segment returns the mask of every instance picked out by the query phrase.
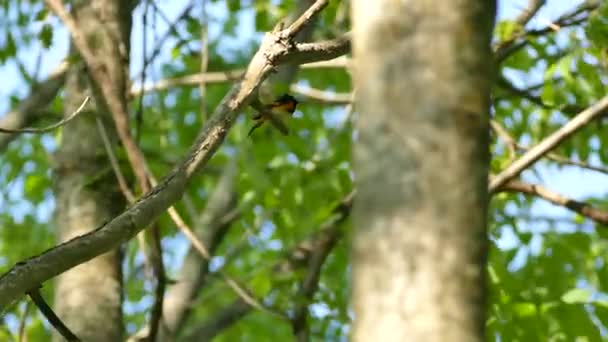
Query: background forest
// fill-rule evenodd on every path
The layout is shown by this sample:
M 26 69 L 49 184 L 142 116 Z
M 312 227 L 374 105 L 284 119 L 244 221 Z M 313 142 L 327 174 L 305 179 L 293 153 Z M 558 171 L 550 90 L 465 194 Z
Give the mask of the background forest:
M 41 293 L 74 331 L 96 330 L 87 324 L 116 327 L 90 340 L 137 339 L 153 329 L 158 340 L 275 341 L 301 340 L 346 341 L 352 328 L 350 242 L 352 238 L 351 205 L 356 198 L 351 152 L 358 135 L 354 126 L 360 114 L 352 104 L 351 54 L 342 52 L 320 61 L 278 69 L 259 90 L 263 104 L 288 91 L 300 101 L 285 137 L 266 124 L 247 137 L 255 109 L 243 106 L 233 128 L 199 175 L 194 176 L 172 212 L 163 213 L 145 234 L 124 242 L 119 251 L 106 254 L 94 266 L 77 268 L 42 286 Z M 560 144 L 523 172 L 520 178 L 495 187 L 489 210 L 487 341 L 608 341 L 608 122 L 599 114 L 574 131 L 559 138 Z M 187 154 L 196 136 L 257 52 L 264 33 L 272 30 L 280 19 L 290 23 L 316 1 L 227 0 L 171 1 L 132 0 L 132 31 L 113 30 L 130 42 L 130 63 L 110 66 L 110 72 L 127 67 L 130 80 L 109 76 L 126 95 L 127 130 L 145 158 L 146 173 L 159 181 Z M 495 176 L 582 111 L 605 112 L 608 75 L 608 4 L 601 1 L 550 1 L 501 0 L 492 43 L 497 69 L 492 91 L 490 172 Z M 150 189 L 130 165 L 137 160 L 114 128 L 112 116 L 91 102 L 71 122 L 43 133 L 0 133 L 0 273 L 5 273 L 15 264 L 112 219 Z M 0 128 L 47 127 L 76 110 L 87 97 L 106 89 L 91 89 L 76 43 L 70 44 L 65 23 L 48 4 L 62 1 L 0 0 L 0 68 L 3 80 L 0 95 Z M 2 311 L 0 341 L 47 341 L 53 334 L 53 329 L 26 296 Z M 297 36 L 298 41 L 339 41 L 351 28 L 350 0 L 332 1 Z M 97 5 L 117 6 L 118 0 L 66 1 L 79 9 L 79 24 L 85 32 L 94 32 L 103 20 L 90 11 Z M 125 53 L 105 40 L 91 46 L 95 56 Z M 73 289 L 81 286 L 96 288 L 95 296 L 80 299 Z M 131 13 L 119 13 L 126 23 Z

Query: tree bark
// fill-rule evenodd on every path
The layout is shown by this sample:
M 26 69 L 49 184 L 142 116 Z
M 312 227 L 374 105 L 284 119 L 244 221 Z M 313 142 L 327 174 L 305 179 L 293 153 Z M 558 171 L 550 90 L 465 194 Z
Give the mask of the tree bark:
M 55 174 L 56 179 L 55 192 L 57 200 L 56 219 L 58 240 L 65 241 L 83 234 L 109 220 L 124 210 L 125 204 L 108 161 L 102 140 L 96 125 L 96 118 L 100 117 L 105 123 L 107 132 L 115 132 L 109 113 L 102 110 L 103 106 L 91 105 L 86 109 L 92 112 L 83 114 L 63 129 L 60 146 L 55 156 L 56 161 Z M 78 337 L 85 341 L 123 341 L 122 304 L 122 280 L 120 250 L 114 250 L 70 270 L 57 278 L 55 297 L 55 305 L 58 315 Z M 116 91 L 126 95 L 129 48 L 129 36 L 131 25 L 129 1 L 109 0 L 75 1 L 72 13 L 80 28 L 113 80 Z M 96 94 L 86 73 L 81 64 L 73 67 L 68 73 L 66 83 L 65 112 L 69 113 L 79 106 L 87 95 Z M 62 337 L 55 335 L 54 340 L 62 341 Z M 112 137 L 116 143 L 115 133 Z
M 356 106 L 360 117 L 357 123 L 358 134 L 354 151 L 355 171 L 358 193 L 353 219 L 357 227 L 353 245 L 353 296 L 355 316 L 353 335 L 355 341 L 484 341 L 486 229 L 489 95 L 492 70 L 490 42 L 495 13 L 495 1 L 457 0 L 444 2 L 425 0 L 381 1 L 353 0 L 352 10 Z

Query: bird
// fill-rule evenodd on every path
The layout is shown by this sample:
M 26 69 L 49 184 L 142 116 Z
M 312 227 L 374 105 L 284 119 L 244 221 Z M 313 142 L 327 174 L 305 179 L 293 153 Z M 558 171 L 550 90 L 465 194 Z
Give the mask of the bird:
M 255 123 L 248 132 L 248 136 L 251 136 L 254 130 L 258 128 L 268 121 L 278 130 L 284 135 L 288 135 L 289 131 L 287 126 L 283 120 L 288 117 L 289 117 L 295 112 L 298 102 L 294 97 L 288 94 L 283 94 L 270 104 L 264 105 L 262 110 L 258 111 L 254 116 L 253 119 Z

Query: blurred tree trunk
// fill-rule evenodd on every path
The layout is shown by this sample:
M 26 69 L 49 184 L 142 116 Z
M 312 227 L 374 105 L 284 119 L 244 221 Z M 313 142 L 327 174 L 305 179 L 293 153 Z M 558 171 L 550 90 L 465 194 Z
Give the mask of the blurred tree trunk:
M 494 1 L 457 0 L 444 2 L 425 0 L 381 1 L 353 0 L 352 16 L 358 120 L 358 139 L 355 143 L 355 169 L 358 191 L 354 214 L 357 230 L 353 245 L 355 322 L 353 336 L 355 341 L 479 341 L 484 340 L 486 229 L 489 95 L 492 70 L 490 42 L 495 13 Z
M 86 109 L 92 113 L 84 113 L 63 129 L 61 142 L 56 155 L 55 176 L 57 180 L 55 190 L 57 200 L 56 219 L 59 240 L 64 241 L 83 234 L 117 215 L 125 206 L 96 125 L 96 117 L 101 117 L 115 145 L 114 126 L 108 113 L 101 110 L 102 106 L 92 104 Z M 122 283 L 120 251 L 116 250 L 98 257 L 63 274 L 56 279 L 55 306 L 58 314 L 76 335 L 85 341 L 123 341 L 122 308 Z M 125 94 L 126 90 L 131 22 L 129 1 L 111 0 L 74 1 L 72 13 L 80 29 L 88 39 L 90 45 L 111 76 L 116 90 Z M 85 96 L 94 94 L 89 78 L 81 63 L 77 63 L 69 73 L 66 81 L 65 104 L 66 115 L 72 112 L 82 103 Z M 55 335 L 55 340 L 62 341 L 61 337 Z

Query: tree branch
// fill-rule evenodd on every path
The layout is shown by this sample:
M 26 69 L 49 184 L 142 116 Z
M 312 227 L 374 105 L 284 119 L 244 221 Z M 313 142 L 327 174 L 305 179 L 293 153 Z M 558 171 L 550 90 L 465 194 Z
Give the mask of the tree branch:
M 217 83 L 231 81 L 235 81 L 241 78 L 244 73 L 245 69 L 235 69 L 233 70 L 219 71 L 194 74 L 180 77 L 164 79 L 152 84 L 146 85 L 133 86 L 130 92 L 131 97 L 139 96 L 146 93 L 165 90 L 177 86 L 192 86 L 200 84 L 204 81 L 206 84 L 213 83 Z M 301 68 L 309 69 L 310 68 L 348 68 L 350 65 L 350 59 L 343 57 L 337 57 L 326 61 L 305 63 L 300 65 Z M 348 53 L 347 41 L 340 39 L 334 44 L 345 44 L 339 46 L 339 49 L 346 49 Z M 313 49 L 307 46 L 307 52 Z M 328 53 L 335 53 L 334 50 Z M 309 44 L 316 44 L 318 43 L 306 43 Z M 322 42 L 318 44 L 326 44 Z
M 515 20 L 519 24 L 523 27 L 529 22 L 540 9 L 546 2 L 546 0 L 529 0 L 526 8 L 522 10 Z
M 583 110 L 584 108 L 577 105 L 566 104 L 560 107 L 547 105 L 541 98 L 541 97 L 533 94 L 528 90 L 519 88 L 514 85 L 507 79 L 502 75 L 497 80 L 498 86 L 514 95 L 518 96 L 527 100 L 543 108 L 547 109 L 558 110 L 562 112 L 567 114 L 572 115 Z
M 490 193 L 496 192 L 501 187 L 511 180 L 518 176 L 521 172 L 530 166 L 546 154 L 552 150 L 577 131 L 584 127 L 594 119 L 602 115 L 608 108 L 608 96 L 605 96 L 596 103 L 584 110 L 559 129 L 536 145 L 492 179 L 489 186 Z
M 350 215 L 356 192 L 352 191 L 334 208 L 330 216 L 313 236 L 299 243 L 288 252 L 285 259 L 273 266 L 273 270 L 277 273 L 294 272 L 308 265 L 308 273 L 303 285 L 301 294 L 314 293 L 318 284 L 319 270 L 324 260 L 331 249 L 343 235 L 341 225 Z M 209 341 L 219 333 L 247 315 L 253 308 L 240 297 L 218 313 L 208 322 L 201 325 L 186 337 L 184 341 Z
M 544 187 L 540 185 L 526 183 L 518 180 L 512 180 L 498 188 L 497 192 L 518 192 L 539 197 L 553 204 L 564 207 L 583 216 L 605 225 L 608 225 L 608 212 L 598 209 L 587 203 L 571 199 Z
M 305 342 L 310 340 L 307 319 L 309 305 L 313 298 L 315 292 L 317 291 L 321 274 L 321 269 L 327 257 L 339 240 L 342 234 L 328 234 L 319 238 L 312 247 L 309 258 L 306 276 L 301 283 L 297 295 L 302 300 L 296 300 L 296 305 L 293 316 L 291 319 L 292 329 L 297 341 Z M 347 218 L 348 213 L 344 213 L 339 215 L 337 220 L 333 220 L 326 222 L 322 229 L 325 230 L 337 226 Z M 349 202 L 352 202 L 352 196 Z
M 59 90 L 64 84 L 66 72 L 68 68 L 68 62 L 62 62 L 51 74 L 46 80 L 32 87 L 29 96 L 22 100 L 17 108 L 5 114 L 0 120 L 0 126 L 12 130 L 16 130 L 30 124 L 37 115 L 55 99 Z M 16 137 L 17 133 L 11 133 L 7 134 L 0 134 L 0 150 L 4 149 Z
M 250 102 L 258 86 L 272 71 L 280 63 L 289 62 L 294 49 L 289 48 L 291 43 L 283 38 L 279 33 L 267 33 L 258 51 L 252 59 L 242 80 L 234 85 L 215 110 L 213 115 L 205 124 L 196 141 L 183 161 L 170 172 L 156 187 L 128 209 L 110 221 L 90 232 L 54 247 L 39 255 L 18 263 L 0 277 L 0 312 L 4 311 L 8 305 L 17 299 L 27 288 L 31 288 L 67 270 L 114 248 L 133 237 L 152 222 L 182 196 L 189 182 L 200 169 L 205 166 L 222 142 L 235 121 L 239 110 Z M 326 55 L 318 54 L 314 56 L 320 60 L 333 59 L 338 55 L 333 50 Z
M 531 36 L 538 36 L 546 34 L 550 32 L 554 32 L 564 27 L 570 26 L 578 24 L 587 19 L 587 16 L 580 16 L 580 15 L 593 10 L 599 7 L 599 1 L 587 1 L 571 12 L 566 13 L 547 25 L 547 27 L 537 30 L 531 30 L 529 31 L 523 30 L 509 39 L 501 42 L 495 45 L 494 49 L 495 60 L 500 63 L 519 50 L 528 44 L 528 40 L 524 38 Z M 517 20 L 527 19 L 527 16 L 523 13 L 521 13 Z M 536 6 L 534 0 L 530 0 L 529 7 L 532 6 Z M 540 4 L 537 10 L 543 5 Z
M 41 312 L 47 320 L 57 331 L 60 335 L 68 341 L 73 342 L 81 341 L 63 322 L 55 313 L 47 303 L 41 294 L 39 288 L 35 288 L 27 292 L 33 302 Z
M 49 132 L 70 122 L 81 113 L 89 101 L 90 98 L 87 96 L 79 107 L 72 113 L 59 121 L 58 122 L 43 128 L 24 128 L 12 129 L 4 128 L 0 127 L 0 133 L 14 133 L 18 134 L 23 133 L 34 133 L 38 134 L 45 133 Z

